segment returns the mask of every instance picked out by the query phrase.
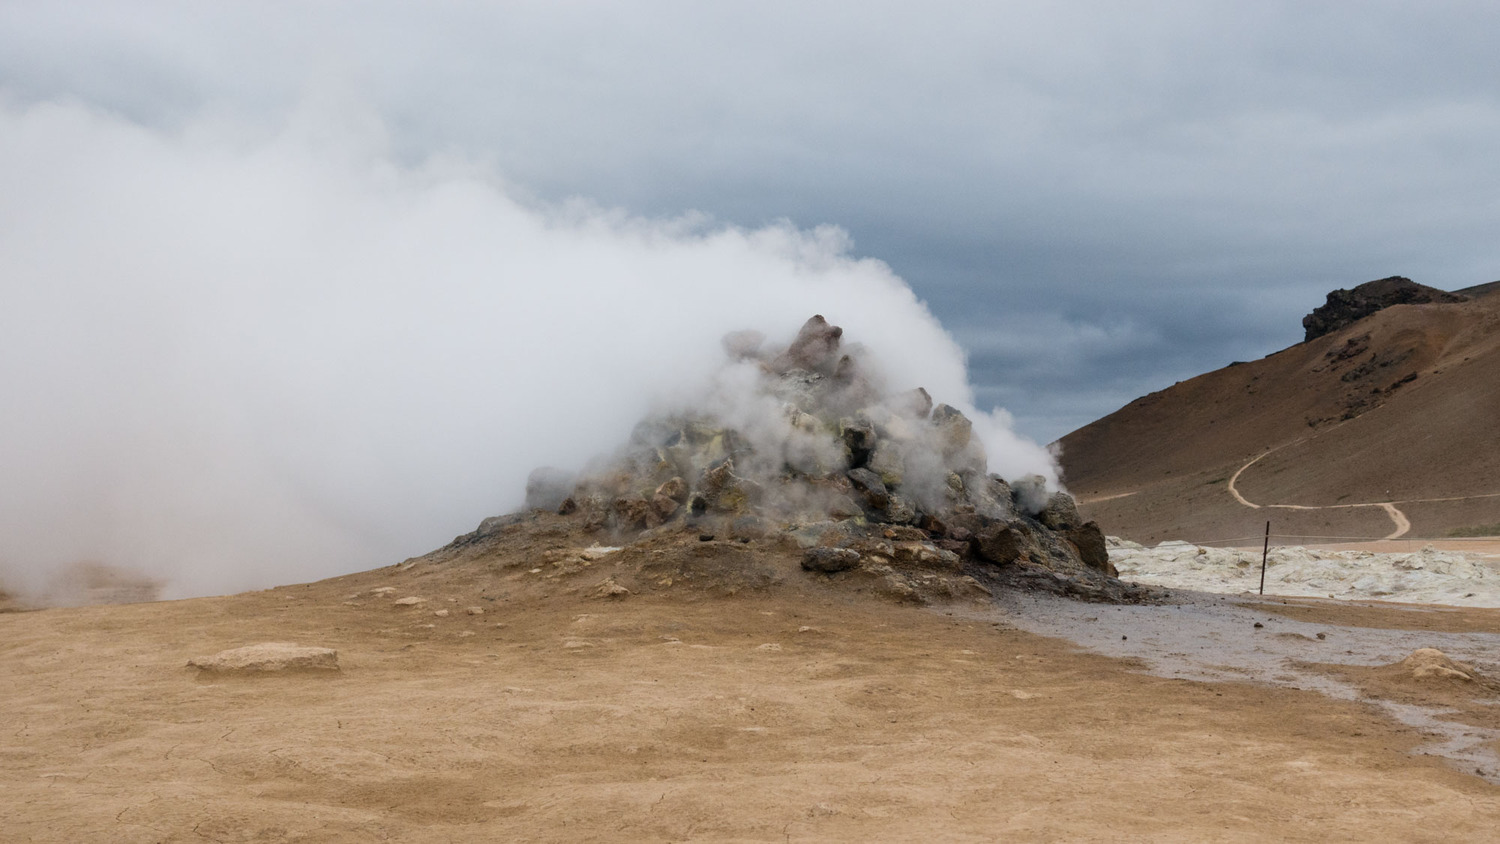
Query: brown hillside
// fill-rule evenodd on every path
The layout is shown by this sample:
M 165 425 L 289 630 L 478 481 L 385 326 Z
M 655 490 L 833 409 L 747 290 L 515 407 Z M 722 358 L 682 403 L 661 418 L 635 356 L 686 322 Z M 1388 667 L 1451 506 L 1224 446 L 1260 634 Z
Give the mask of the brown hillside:
M 1182 538 L 1200 541 L 1258 535 L 1270 519 L 1277 534 L 1362 537 L 1438 536 L 1500 524 L 1500 296 L 1481 296 L 1467 302 L 1393 306 L 1324 336 L 1249 363 L 1231 365 L 1144 397 L 1060 440 L 1065 478 L 1089 518 L 1097 519 L 1106 531 L 1142 541 Z

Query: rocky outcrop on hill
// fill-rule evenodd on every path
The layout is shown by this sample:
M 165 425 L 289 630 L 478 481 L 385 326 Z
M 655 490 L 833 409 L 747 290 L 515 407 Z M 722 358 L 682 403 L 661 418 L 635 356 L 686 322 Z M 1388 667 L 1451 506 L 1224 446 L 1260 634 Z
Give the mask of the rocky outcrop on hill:
M 1466 301 L 1468 297 L 1419 284 L 1400 275 L 1359 284 L 1353 289 L 1338 289 L 1328 293 L 1325 304 L 1315 309 L 1303 319 L 1305 334 L 1304 342 L 1329 334 L 1385 308 L 1402 304 L 1452 303 Z
M 856 569 L 877 574 L 917 569 L 960 575 L 972 570 L 1018 567 L 1081 580 L 1080 594 L 1120 595 L 1099 525 L 1082 518 L 1068 493 L 1048 489 L 1040 475 L 1008 480 L 988 472 L 986 452 L 964 412 L 934 400 L 923 388 L 887 394 L 858 346 L 844 346 L 841 329 L 814 315 L 786 348 L 767 348 L 761 335 L 743 331 L 724 338 L 726 361 L 713 394 L 693 410 L 659 414 L 639 423 L 626 446 L 612 457 L 594 463 L 576 477 L 549 468 L 537 469 L 527 486 L 527 507 L 566 515 L 621 542 L 676 531 L 694 531 L 706 537 L 803 548 L 805 571 L 835 577 Z M 502 529 L 507 518 L 488 519 L 477 534 Z

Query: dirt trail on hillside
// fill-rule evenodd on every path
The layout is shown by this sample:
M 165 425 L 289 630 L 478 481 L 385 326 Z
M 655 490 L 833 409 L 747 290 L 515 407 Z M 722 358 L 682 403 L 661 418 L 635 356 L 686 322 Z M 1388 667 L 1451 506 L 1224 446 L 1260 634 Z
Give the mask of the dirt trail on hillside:
M 1382 509 L 1392 521 L 1394 530 L 1382 540 L 1396 540 L 1406 535 L 1411 529 L 1411 523 L 1407 515 L 1395 505 L 1436 502 L 1451 502 L 1495 498 L 1500 498 L 1500 493 L 1491 493 L 1470 495 L 1427 498 L 1415 498 L 1390 501 L 1356 503 L 1329 505 L 1303 505 L 1279 503 L 1256 503 L 1249 500 L 1238 490 L 1238 482 L 1242 474 L 1259 461 L 1277 451 L 1279 447 L 1263 452 L 1242 465 L 1227 480 L 1227 491 L 1241 505 L 1254 509 L 1321 510 L 1363 508 L 1373 507 Z M 1131 494 L 1127 493 L 1095 500 L 1103 501 Z M 1299 440 L 1287 445 L 1292 446 L 1300 444 L 1306 440 Z
M 1091 517 L 1108 532 L 1150 545 L 1168 539 L 1206 540 L 1247 535 L 1263 509 L 1274 509 L 1282 533 L 1340 537 L 1431 536 L 1483 530 L 1500 519 L 1500 489 L 1495 485 L 1497 453 L 1490 441 L 1500 403 L 1500 299 L 1489 298 L 1447 305 L 1397 305 L 1343 329 L 1256 360 L 1206 373 L 1139 399 L 1061 440 L 1064 476 Z
M 1260 504 L 1249 500 L 1238 490 L 1238 482 L 1242 474 L 1262 459 L 1277 451 L 1279 447 L 1263 452 L 1242 465 L 1227 480 L 1227 491 L 1241 505 L 1254 509 L 1323 510 L 1374 507 L 1384 510 L 1393 522 L 1394 530 L 1383 540 L 1395 540 L 1404 536 L 1411 530 L 1411 522 L 1405 513 L 1395 505 L 1402 504 L 1467 501 L 1494 498 L 1500 498 L 1500 493 L 1489 493 L 1459 496 L 1412 498 L 1389 501 L 1326 505 L 1302 505 L 1279 503 Z M 1124 497 L 1134 493 L 1127 493 L 1085 502 L 1090 503 Z M 1306 440 L 1299 440 L 1287 445 L 1292 446 L 1300 444 Z
M 656 593 L 590 598 L 610 566 L 606 558 L 566 576 L 538 558 L 537 566 L 498 577 L 493 567 L 411 564 L 314 584 L 224 598 L 0 614 L 0 709 L 7 713 L 0 817 L 7 841 L 260 841 L 972 840 L 1169 841 L 1487 840 L 1500 820 L 1500 790 L 1437 759 L 1413 754 L 1425 737 L 1362 703 L 1274 686 L 1165 679 L 1139 673 L 1141 663 L 1086 653 L 1065 642 L 1022 632 L 978 604 L 934 610 L 849 593 L 837 580 L 779 569 L 779 585 L 729 594 L 675 584 Z M 184 667 L 191 658 L 266 640 L 337 648 L 342 672 L 211 679 Z M 549 576 L 578 588 L 530 588 Z

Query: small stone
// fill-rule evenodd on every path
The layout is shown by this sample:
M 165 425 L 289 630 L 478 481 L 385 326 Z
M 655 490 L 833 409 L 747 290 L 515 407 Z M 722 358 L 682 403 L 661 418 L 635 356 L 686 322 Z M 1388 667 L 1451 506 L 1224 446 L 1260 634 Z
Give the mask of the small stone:
M 620 599 L 632 594 L 630 590 L 623 586 L 617 583 L 612 578 L 608 578 L 597 586 L 594 592 L 595 597 L 614 599 Z
M 399 598 L 393 604 L 398 607 L 413 607 L 421 604 L 426 603 L 427 599 L 414 596 Z
M 483 607 L 475 606 L 466 607 L 466 613 L 471 616 L 480 616 L 485 614 L 485 610 Z
M 446 609 L 441 609 L 434 612 L 433 614 L 435 617 L 444 618 L 450 616 L 450 611 Z

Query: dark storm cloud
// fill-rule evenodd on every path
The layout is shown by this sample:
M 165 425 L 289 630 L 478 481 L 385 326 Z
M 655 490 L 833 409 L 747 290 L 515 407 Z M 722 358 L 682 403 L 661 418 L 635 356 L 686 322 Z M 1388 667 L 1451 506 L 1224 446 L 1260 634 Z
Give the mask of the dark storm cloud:
M 670 216 L 692 209 L 748 226 L 786 217 L 801 226 L 832 222 L 852 232 L 858 253 L 888 261 L 969 350 L 977 395 L 1002 399 L 1026 431 L 1047 441 L 1142 393 L 1232 360 L 1260 356 L 1299 339 L 1299 319 L 1329 289 L 1399 272 L 1450 289 L 1500 277 L 1497 88 L 1500 66 L 1492 44 L 1500 12 L 1486 3 L 1189 3 L 830 3 L 200 4 L 7 4 L 0 24 L 0 74 L 12 98 L 74 97 L 167 127 L 206 109 L 252 119 L 296 104 L 310 83 L 348 86 L 370 99 L 397 151 L 412 161 L 449 148 L 492 161 L 516 189 L 544 200 L 576 195 L 639 213 Z

